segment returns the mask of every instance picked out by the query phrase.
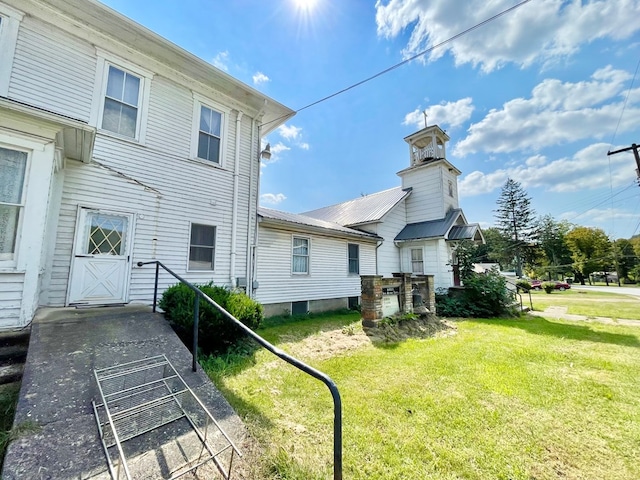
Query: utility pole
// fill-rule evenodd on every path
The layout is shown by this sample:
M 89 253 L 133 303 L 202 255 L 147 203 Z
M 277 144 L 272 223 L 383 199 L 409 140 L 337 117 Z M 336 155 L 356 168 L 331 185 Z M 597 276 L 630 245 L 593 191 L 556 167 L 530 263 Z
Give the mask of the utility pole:
M 607 154 L 608 156 L 632 150 L 634 154 L 636 163 L 637 165 L 636 174 L 637 172 L 638 179 L 640 182 L 640 155 L 638 151 L 638 147 L 639 148 L 637 144 L 634 143 L 629 147 L 613 151 L 608 151 Z

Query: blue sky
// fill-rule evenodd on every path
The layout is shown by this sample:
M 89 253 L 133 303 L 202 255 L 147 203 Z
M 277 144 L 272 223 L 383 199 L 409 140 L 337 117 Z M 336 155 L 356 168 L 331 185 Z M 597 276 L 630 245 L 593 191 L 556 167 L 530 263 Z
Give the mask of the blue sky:
M 640 232 L 640 192 L 632 153 L 607 156 L 607 151 L 640 143 L 640 74 L 635 77 L 640 58 L 640 22 L 640 0 L 532 0 L 512 12 L 426 55 L 352 90 L 303 111 L 267 138 L 275 154 L 262 168 L 261 205 L 292 212 L 306 211 L 400 185 L 396 173 L 409 165 L 408 145 L 402 139 L 425 125 L 422 111 L 427 110 L 429 124 L 437 123 L 451 136 L 446 157 L 463 172 L 459 179 L 461 205 L 468 220 L 490 227 L 499 190 L 509 176 L 524 185 L 537 212 L 583 225 L 601 227 L 613 238 L 627 238 Z M 377 0 L 236 0 L 225 2 L 198 0 L 108 0 L 104 3 L 295 110 L 369 77 L 518 3 L 513 0 Z

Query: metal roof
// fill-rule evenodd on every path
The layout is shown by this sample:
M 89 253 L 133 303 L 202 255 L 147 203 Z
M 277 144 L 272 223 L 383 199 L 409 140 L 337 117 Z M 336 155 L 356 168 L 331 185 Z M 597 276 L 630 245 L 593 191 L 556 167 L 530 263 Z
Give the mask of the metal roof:
M 479 229 L 479 224 L 470 224 L 468 225 L 454 225 L 449 232 L 447 240 L 452 240 L 473 239 L 476 235 Z
M 379 239 L 377 235 L 345 227 L 337 223 L 314 218 L 301 214 L 290 213 L 262 207 L 258 208 L 258 215 L 265 219 L 275 221 L 281 223 L 287 223 L 314 229 L 320 229 L 338 234 L 350 236 L 355 236 L 372 240 Z
M 384 215 L 388 212 L 411 193 L 411 188 L 405 189 L 401 187 L 396 187 L 391 189 L 367 195 L 338 204 L 306 212 L 303 215 L 317 219 L 336 223 L 345 226 L 351 226 L 376 222 L 380 221 Z
M 453 229 L 455 223 L 461 216 L 464 219 L 461 209 L 451 209 L 444 218 L 430 221 L 407 224 L 395 238 L 396 241 L 404 241 L 422 239 L 444 237 L 451 238 L 446 235 Z M 458 227 L 465 227 L 468 225 L 458 225 Z

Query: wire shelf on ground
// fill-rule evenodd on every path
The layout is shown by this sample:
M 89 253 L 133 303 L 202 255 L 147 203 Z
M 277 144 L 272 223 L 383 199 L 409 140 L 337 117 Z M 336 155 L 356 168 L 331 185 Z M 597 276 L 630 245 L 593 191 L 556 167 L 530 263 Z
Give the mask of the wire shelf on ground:
M 163 354 L 94 371 L 100 397 L 99 401 L 92 402 L 99 433 L 111 475 L 115 480 L 140 478 L 142 474 L 131 475 L 136 465 L 143 472 L 145 478 L 162 478 L 175 479 L 211 461 L 224 479 L 230 478 L 234 455 L 241 455 L 231 440 Z M 157 476 L 150 477 L 149 458 L 163 457 L 157 463 Z M 156 456 L 145 455 L 152 450 L 156 450 Z

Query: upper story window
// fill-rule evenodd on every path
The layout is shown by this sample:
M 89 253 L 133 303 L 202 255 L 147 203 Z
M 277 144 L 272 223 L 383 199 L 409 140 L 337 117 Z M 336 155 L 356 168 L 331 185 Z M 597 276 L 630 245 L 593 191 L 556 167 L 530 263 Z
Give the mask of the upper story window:
M 450 179 L 448 182 L 448 189 L 449 195 L 450 197 L 454 197 L 454 192 L 453 183 Z
M 206 270 L 213 271 L 215 266 L 215 254 L 216 226 L 197 224 L 191 224 L 190 248 L 188 270 Z
M 201 105 L 200 118 L 200 123 L 198 137 L 198 158 L 210 161 L 216 163 L 220 163 L 222 114 L 206 106 Z
M 348 270 L 349 274 L 359 274 L 359 245 L 355 244 L 348 244 Z
M 133 64 L 115 57 L 109 53 L 98 50 L 97 57 L 96 81 L 90 123 L 102 132 L 115 135 L 122 138 L 144 143 L 151 82 L 153 74 Z
M 292 272 L 295 274 L 309 274 L 309 258 L 310 254 L 309 239 L 301 237 L 293 237 L 292 256 Z
M 0 4 L 0 96 L 8 97 L 8 92 L 18 33 L 20 22 L 25 14 L 5 5 Z
M 24 205 L 24 187 L 28 154 L 24 152 L 0 147 L 0 261 L 14 260 L 15 256 L 19 225 Z
M 225 137 L 227 129 L 227 123 L 230 110 L 194 93 L 194 125 L 192 143 L 192 158 L 218 165 L 223 165 L 225 146 Z
M 107 83 L 105 95 L 101 128 L 117 134 L 136 139 L 138 127 L 139 109 L 141 98 L 141 81 L 140 77 L 109 64 L 108 68 Z
M 421 274 L 425 273 L 424 272 L 423 251 L 420 247 L 419 249 L 411 249 L 411 269 L 412 273 Z

